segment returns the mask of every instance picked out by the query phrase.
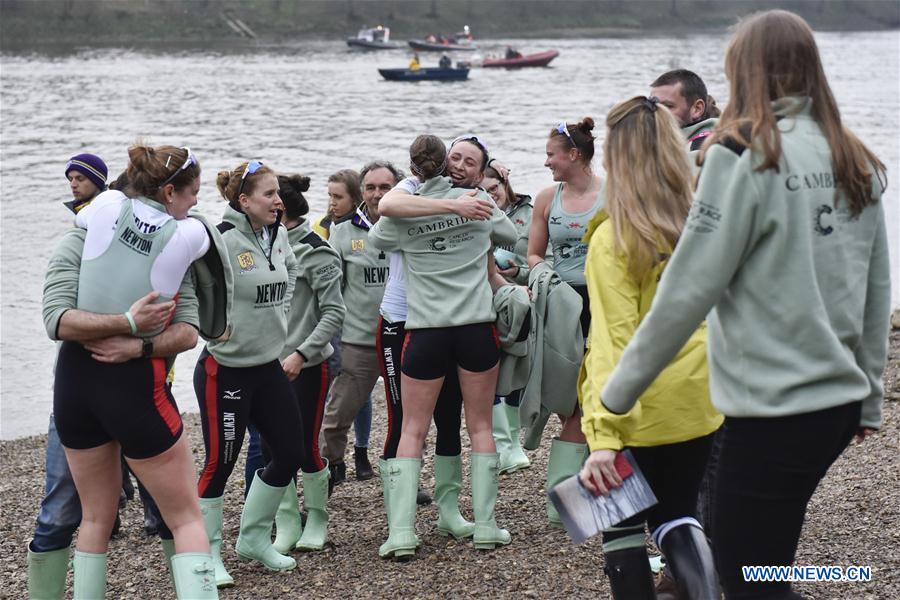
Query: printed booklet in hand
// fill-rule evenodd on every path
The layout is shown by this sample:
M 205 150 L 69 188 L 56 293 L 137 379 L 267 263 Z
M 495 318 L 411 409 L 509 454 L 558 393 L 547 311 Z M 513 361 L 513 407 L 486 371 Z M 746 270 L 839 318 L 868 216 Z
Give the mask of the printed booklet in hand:
M 561 518 L 563 524 L 574 544 L 579 544 L 600 532 L 656 504 L 657 499 L 629 450 L 617 453 L 614 465 L 623 482 L 621 486 L 611 488 L 609 496 L 596 496 L 584 487 L 578 474 L 563 481 L 550 490 L 549 495 Z

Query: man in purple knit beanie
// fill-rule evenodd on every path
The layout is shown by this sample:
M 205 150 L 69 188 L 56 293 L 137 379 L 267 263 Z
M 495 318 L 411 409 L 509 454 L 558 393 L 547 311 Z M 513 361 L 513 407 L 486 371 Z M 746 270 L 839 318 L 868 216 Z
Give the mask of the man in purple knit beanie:
M 76 213 L 98 194 L 106 189 L 106 182 L 108 174 L 107 164 L 98 156 L 88 153 L 81 153 L 70 158 L 65 167 L 65 175 L 70 183 L 70 188 L 73 196 L 73 200 L 64 204 Z

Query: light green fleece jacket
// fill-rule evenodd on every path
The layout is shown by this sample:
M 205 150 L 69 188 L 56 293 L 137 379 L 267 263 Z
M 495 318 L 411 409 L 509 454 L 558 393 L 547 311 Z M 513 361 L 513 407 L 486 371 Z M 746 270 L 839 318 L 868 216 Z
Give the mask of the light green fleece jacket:
M 487 254 L 492 250 L 492 244 L 515 244 L 516 229 L 504 213 L 494 205 L 491 219 L 475 221 L 452 214 L 413 218 L 381 218 L 370 231 L 369 239 L 373 245 L 384 250 L 400 250 L 403 254 L 406 272 L 408 309 L 406 330 L 439 327 L 449 327 L 496 321 L 492 300 L 493 293 L 487 280 Z M 435 177 L 423 183 L 417 192 L 420 196 L 434 198 L 455 198 L 471 190 L 452 187 L 448 177 Z M 490 200 L 483 191 L 477 197 Z
M 227 339 L 211 340 L 206 347 L 219 364 L 231 367 L 245 367 L 261 365 L 281 357 L 287 338 L 288 311 L 299 269 L 288 239 L 287 231 L 282 225 L 270 226 L 255 233 L 245 215 L 228 206 L 223 217 L 223 225 L 232 227 L 222 232 L 234 280 L 231 320 L 232 329 Z M 271 247 L 270 258 L 266 257 Z
M 534 206 L 532 198 L 526 195 L 516 194 L 516 202 L 505 210 L 507 216 L 516 228 L 517 236 L 515 244 L 498 246 L 516 254 L 519 259 L 515 262 L 519 269 L 511 280 L 520 285 L 528 285 L 530 271 L 527 261 L 527 251 Z M 552 244 L 548 242 L 548 246 L 544 259 L 552 265 L 553 257 Z
M 297 351 L 304 359 L 304 368 L 315 366 L 328 358 L 334 352 L 329 340 L 339 331 L 344 318 L 345 310 L 340 290 L 342 276 L 340 258 L 327 242 L 313 231 L 307 219 L 288 230 L 288 238 L 299 268 L 292 298 L 289 317 L 287 342 L 282 352 L 282 359 Z
M 375 333 L 378 326 L 379 312 L 389 272 L 389 260 L 385 252 L 374 247 L 368 242 L 369 223 L 363 206 L 351 219 L 333 225 L 330 232 L 329 243 L 341 259 L 343 275 L 341 292 L 346 310 L 340 342 L 375 348 Z
M 835 207 L 835 185 L 829 145 L 811 114 L 811 101 L 805 98 L 785 98 L 775 102 L 782 147 L 778 170 L 755 171 L 761 157 L 731 141 L 708 149 L 687 225 L 660 283 L 651 307 L 600 394 L 602 403 L 615 413 L 625 413 L 664 367 L 668 364 L 708 313 L 710 395 L 716 408 L 728 417 L 775 417 L 812 412 L 856 401 L 862 401 L 861 426 L 878 428 L 882 421 L 883 384 L 881 379 L 886 360 L 890 298 L 890 270 L 883 207 L 880 201 L 864 209 L 858 217 L 851 217 L 842 191 Z M 873 193 L 879 197 L 884 187 L 873 177 Z

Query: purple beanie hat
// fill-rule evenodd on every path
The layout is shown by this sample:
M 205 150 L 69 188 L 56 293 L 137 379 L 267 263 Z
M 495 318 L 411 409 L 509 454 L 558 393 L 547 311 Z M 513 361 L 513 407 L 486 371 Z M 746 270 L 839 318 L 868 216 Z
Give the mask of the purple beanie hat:
M 84 153 L 72 156 L 66 164 L 65 171 L 66 178 L 71 170 L 80 172 L 96 185 L 98 189 L 102 191 L 106 189 L 106 181 L 108 174 L 107 164 L 98 156 L 90 153 Z

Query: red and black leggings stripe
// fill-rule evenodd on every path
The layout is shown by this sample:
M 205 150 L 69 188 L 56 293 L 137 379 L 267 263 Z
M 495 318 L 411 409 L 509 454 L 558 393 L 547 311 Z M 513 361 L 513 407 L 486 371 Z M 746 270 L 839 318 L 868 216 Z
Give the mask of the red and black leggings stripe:
M 264 482 L 272 487 L 283 487 L 289 483 L 305 459 L 303 428 L 299 409 L 290 383 L 284 373 L 278 360 L 251 367 L 228 367 L 217 362 L 205 349 L 201 354 L 194 372 L 194 386 L 199 403 L 206 455 L 205 464 L 198 483 L 198 494 L 204 498 L 215 498 L 223 495 L 227 480 L 234 468 L 240 454 L 247 425 L 253 423 L 267 443 L 271 457 L 261 475 Z

